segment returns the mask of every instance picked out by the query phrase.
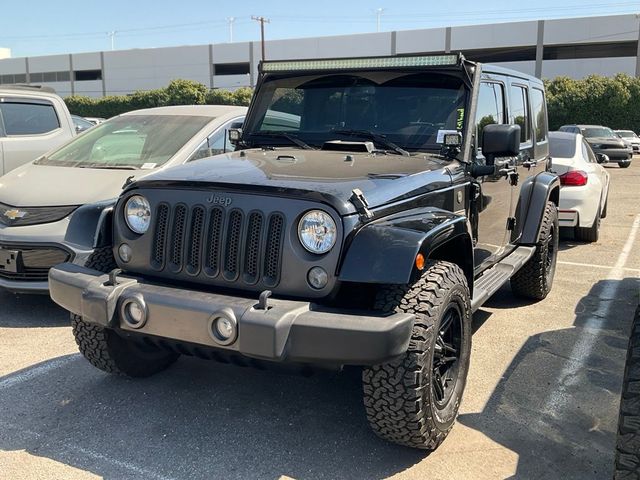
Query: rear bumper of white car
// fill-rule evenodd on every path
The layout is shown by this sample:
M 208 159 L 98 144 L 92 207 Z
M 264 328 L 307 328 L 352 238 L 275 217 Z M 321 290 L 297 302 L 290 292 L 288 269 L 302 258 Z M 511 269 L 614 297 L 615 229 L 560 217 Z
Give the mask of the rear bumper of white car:
M 577 226 L 585 228 L 593 225 L 597 213 L 600 208 L 600 199 L 597 192 L 595 197 L 594 192 L 589 186 L 567 186 L 561 188 L 560 193 L 559 216 L 559 223 L 560 227 L 575 227 Z
M 48 293 L 48 274 L 49 268 L 61 262 L 69 262 L 84 265 L 92 250 L 86 251 L 64 243 L 64 238 L 68 223 L 68 218 L 61 221 L 29 226 L 15 227 L 0 226 L 0 288 L 16 293 Z

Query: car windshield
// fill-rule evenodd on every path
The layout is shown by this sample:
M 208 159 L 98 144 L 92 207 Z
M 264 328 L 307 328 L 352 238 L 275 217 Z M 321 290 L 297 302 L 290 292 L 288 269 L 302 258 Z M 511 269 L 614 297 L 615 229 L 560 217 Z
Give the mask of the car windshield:
M 616 133 L 620 136 L 624 138 L 637 138 L 637 136 L 634 132 L 630 131 L 617 131 Z
M 160 166 L 166 162 L 198 132 L 214 118 L 205 116 L 169 115 L 124 115 L 110 120 L 94 127 L 48 156 L 39 158 L 34 164 L 45 165 L 66 166 L 84 168 L 141 168 L 150 169 Z
M 549 139 L 549 148 L 551 157 L 562 158 L 571 158 L 575 155 L 576 149 L 576 142 L 575 137 L 568 138 L 560 137 L 550 134 Z
M 602 137 L 608 138 L 609 137 L 616 138 L 616 134 L 609 128 L 605 127 L 589 127 L 583 128 L 581 130 L 582 135 L 587 138 Z
M 296 146 L 294 140 L 300 140 L 309 146 L 319 148 L 324 142 L 333 140 L 354 141 L 371 141 L 378 149 L 402 153 L 402 149 L 411 151 L 440 150 L 444 134 L 463 130 L 465 118 L 466 90 L 460 78 L 440 73 L 363 72 L 351 74 L 314 75 L 269 79 L 262 85 L 252 117 L 245 125 L 244 141 L 250 146 Z

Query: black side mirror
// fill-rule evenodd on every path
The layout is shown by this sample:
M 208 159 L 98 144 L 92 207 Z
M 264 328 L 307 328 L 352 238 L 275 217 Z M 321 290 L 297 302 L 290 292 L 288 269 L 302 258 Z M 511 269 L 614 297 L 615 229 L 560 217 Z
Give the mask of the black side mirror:
M 493 165 L 495 157 L 512 157 L 517 156 L 520 152 L 520 126 L 511 124 L 491 124 L 484 127 L 482 135 L 482 152 L 486 159 L 488 165 Z
M 598 153 L 596 155 L 598 164 L 602 164 L 609 163 L 609 158 L 606 154 Z

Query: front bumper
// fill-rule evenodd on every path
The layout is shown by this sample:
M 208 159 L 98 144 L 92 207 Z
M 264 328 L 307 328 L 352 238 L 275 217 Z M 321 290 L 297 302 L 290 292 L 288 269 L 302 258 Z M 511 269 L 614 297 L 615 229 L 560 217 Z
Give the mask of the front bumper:
M 615 163 L 626 161 L 631 159 L 633 155 L 633 151 L 631 147 L 627 148 L 593 148 L 594 152 L 599 153 L 606 154 L 609 158 L 610 162 Z
M 49 286 L 52 299 L 67 310 L 82 316 L 85 321 L 114 329 L 181 342 L 234 351 L 246 356 L 271 361 L 350 365 L 376 365 L 402 354 L 407 350 L 415 317 L 411 314 L 397 313 L 391 315 L 374 312 L 337 311 L 319 307 L 307 302 L 276 299 L 269 300 L 269 309 L 259 309 L 255 299 L 156 285 L 128 276 L 119 276 L 115 286 L 109 283 L 109 276 L 97 271 L 65 262 L 51 269 L 49 275 Z M 237 339 L 229 345 L 221 345 L 212 332 L 211 321 L 221 315 L 232 316 L 237 323 Z M 121 306 L 134 297 L 143 302 L 146 310 L 146 320 L 141 327 L 133 328 L 121 318 Z

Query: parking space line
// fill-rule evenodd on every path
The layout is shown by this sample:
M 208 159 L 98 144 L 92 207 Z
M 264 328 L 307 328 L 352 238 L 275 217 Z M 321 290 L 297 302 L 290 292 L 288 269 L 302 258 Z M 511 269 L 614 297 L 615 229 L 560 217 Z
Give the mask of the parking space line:
M 640 226 L 640 213 L 635 218 L 628 237 L 621 251 L 615 264 L 608 273 L 605 280 L 607 280 L 598 297 L 599 301 L 599 306 L 589 317 L 582 328 L 577 341 L 573 347 L 565 365 L 557 379 L 558 387 L 551 392 L 543 408 L 544 413 L 556 418 L 560 416 L 560 411 L 569 401 L 567 389 L 579 381 L 578 372 L 583 369 L 597 341 L 603 322 L 607 319 L 612 304 L 616 299 L 620 282 L 624 277 L 624 268 L 631 252 Z
M 585 267 L 589 268 L 610 269 L 615 268 L 609 265 L 602 265 L 586 263 L 575 262 L 567 261 L 562 261 L 558 260 L 557 263 L 560 264 L 574 266 Z M 627 267 L 622 267 L 623 270 L 629 272 L 640 273 L 640 269 L 633 268 Z
M 62 357 L 56 358 L 47 362 L 45 362 L 35 367 L 14 374 L 10 374 L 6 377 L 0 380 L 0 390 L 5 389 L 32 379 L 64 365 L 79 356 L 79 354 L 72 354 Z

